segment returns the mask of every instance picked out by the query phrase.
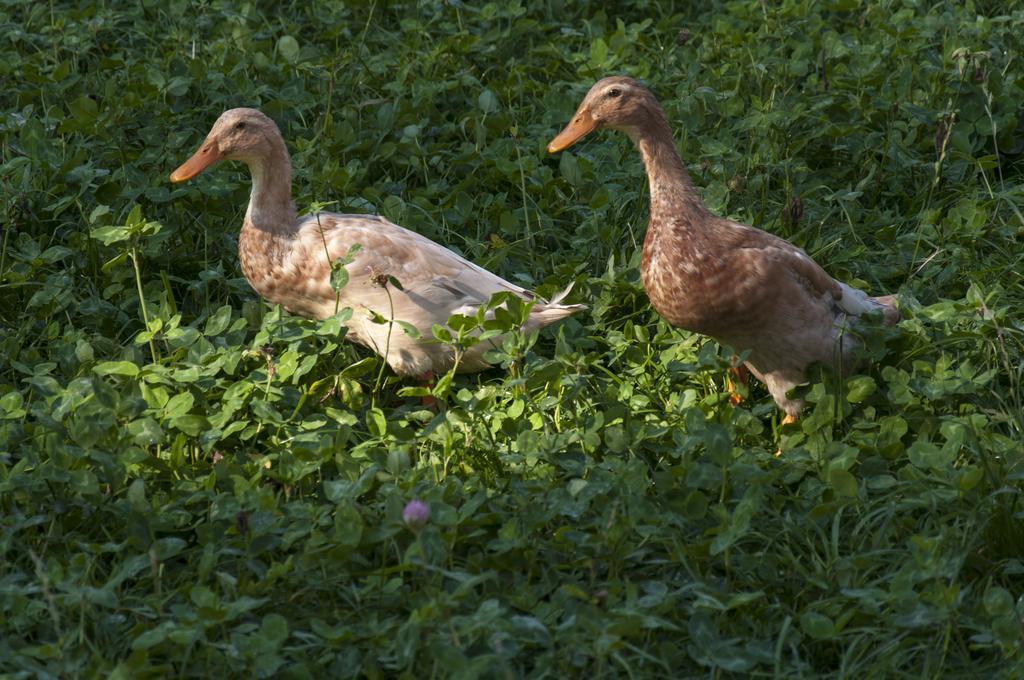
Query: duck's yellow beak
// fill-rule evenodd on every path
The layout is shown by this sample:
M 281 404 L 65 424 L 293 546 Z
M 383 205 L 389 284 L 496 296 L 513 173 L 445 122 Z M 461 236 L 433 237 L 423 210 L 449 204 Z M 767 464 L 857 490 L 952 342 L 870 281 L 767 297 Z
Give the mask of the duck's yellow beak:
M 565 149 L 574 144 L 597 127 L 597 123 L 588 110 L 580 110 L 572 120 L 548 145 L 547 150 L 550 153 L 556 153 Z
M 215 142 L 207 142 L 190 158 L 170 175 L 170 181 L 176 183 L 185 181 L 194 177 L 223 157 L 223 155 Z

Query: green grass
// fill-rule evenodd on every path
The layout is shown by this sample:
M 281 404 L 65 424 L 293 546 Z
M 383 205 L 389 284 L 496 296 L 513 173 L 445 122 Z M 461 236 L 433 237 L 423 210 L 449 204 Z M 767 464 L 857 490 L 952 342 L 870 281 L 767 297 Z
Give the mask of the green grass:
M 1021 186 L 1024 8 L 987 2 L 641 2 L 613 17 L 600 4 L 352 3 L 41 3 L 0 0 L 0 263 L 0 672 L 7 677 L 527 677 L 1017 677 L 1024 669 L 1024 319 L 1024 193 Z M 436 413 L 369 354 L 340 339 L 338 321 L 304 322 L 260 302 L 240 275 L 236 239 L 250 188 L 245 167 L 233 164 L 178 187 L 167 181 L 224 108 L 257 105 L 279 122 L 294 157 L 298 206 L 334 201 L 336 210 L 382 213 L 520 284 L 551 294 L 572 280 L 590 310 L 535 338 L 514 336 L 498 356 L 509 368 L 440 382 Z M 604 133 L 555 158 L 543 151 L 594 80 L 614 72 L 644 78 L 664 104 L 696 182 L 712 209 L 794 240 L 838 278 L 875 292 L 899 292 L 906 320 L 870 343 L 875 364 L 865 375 L 811 381 L 801 425 L 779 433 L 777 410 L 761 386 L 740 409 L 727 403 L 722 349 L 658 320 L 639 285 L 639 249 L 647 219 L 647 191 L 637 154 L 622 135 Z M 430 504 L 432 519 L 418 535 L 402 524 L 402 507 L 415 496 Z

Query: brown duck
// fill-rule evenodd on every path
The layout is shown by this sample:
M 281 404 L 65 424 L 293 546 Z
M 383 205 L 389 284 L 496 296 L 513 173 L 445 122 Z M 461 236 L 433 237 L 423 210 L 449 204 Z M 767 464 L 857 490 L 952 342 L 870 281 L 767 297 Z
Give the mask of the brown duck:
M 827 275 L 803 250 L 772 234 L 712 214 L 703 203 L 676 149 L 671 129 L 660 105 L 648 89 L 629 77 L 608 77 L 597 82 L 587 94 L 570 123 L 547 146 L 550 153 L 561 151 L 596 129 L 609 128 L 624 131 L 638 147 L 647 172 L 650 189 L 650 220 L 642 251 L 641 279 L 655 310 L 673 325 L 709 336 L 739 351 L 750 350 L 745 366 L 764 383 L 785 415 L 784 423 L 794 422 L 804 404 L 786 394 L 805 379 L 806 368 L 815 361 L 849 370 L 855 364 L 854 351 L 859 344 L 853 323 L 865 314 L 876 312 L 890 325 L 900 318 L 893 296 L 872 297 Z
M 431 340 L 434 324 L 444 325 L 452 314 L 472 315 L 497 292 L 506 292 L 535 302 L 524 325 L 526 330 L 541 328 L 586 307 L 559 304 L 571 287 L 548 302 L 484 269 L 423 236 L 374 215 L 322 213 L 298 217 L 292 199 L 292 164 L 280 131 L 271 119 L 256 109 L 236 108 L 222 113 L 195 154 L 170 175 L 173 183 L 188 180 L 223 158 L 247 163 L 252 177 L 252 191 L 239 238 L 239 253 L 243 274 L 258 294 L 294 313 L 322 320 L 349 306 L 353 311 L 346 337 L 379 353 L 398 374 L 423 377 L 457 368 L 458 373 L 480 371 L 489 366 L 483 354 L 501 339 L 476 344 L 458 358 L 454 347 Z M 350 280 L 338 295 L 330 284 L 331 263 L 346 256 L 356 243 L 362 247 L 346 267 Z M 420 332 L 417 338 L 388 323 L 376 323 L 374 314 L 411 324 Z M 401 283 L 401 289 L 386 284 L 389 275 Z

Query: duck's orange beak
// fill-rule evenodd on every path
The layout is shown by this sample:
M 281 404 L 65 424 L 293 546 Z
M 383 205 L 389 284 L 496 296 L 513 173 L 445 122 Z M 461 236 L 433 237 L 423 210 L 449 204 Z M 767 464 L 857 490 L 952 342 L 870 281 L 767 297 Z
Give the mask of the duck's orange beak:
M 207 142 L 190 158 L 170 175 L 170 181 L 176 183 L 188 180 L 194 177 L 223 157 L 223 155 L 215 142 Z
M 572 120 L 548 145 L 547 150 L 550 153 L 556 153 L 565 149 L 574 144 L 597 127 L 597 123 L 588 110 L 580 110 Z

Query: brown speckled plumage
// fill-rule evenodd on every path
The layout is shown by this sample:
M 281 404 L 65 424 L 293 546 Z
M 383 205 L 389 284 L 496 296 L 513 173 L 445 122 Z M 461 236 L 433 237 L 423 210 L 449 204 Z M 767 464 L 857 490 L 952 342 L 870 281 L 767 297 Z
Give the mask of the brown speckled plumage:
M 634 141 L 642 157 L 650 185 L 650 220 L 642 252 L 641 278 L 654 308 L 673 325 L 710 336 L 738 351 L 750 350 L 747 367 L 766 384 L 777 404 L 790 416 L 795 418 L 803 404 L 785 394 L 805 379 L 806 368 L 815 361 L 850 369 L 858 342 L 850 323 L 870 311 L 880 311 L 887 323 L 895 323 L 899 316 L 893 297 L 875 298 L 835 280 L 799 248 L 772 234 L 713 215 L 702 202 L 677 152 L 670 127 L 658 102 L 648 90 L 631 78 L 613 77 L 601 80 L 591 88 L 569 125 L 549 146 L 549 151 L 560 151 L 597 128 L 621 129 Z
M 444 325 L 452 314 L 472 315 L 497 292 L 508 292 L 535 301 L 525 329 L 539 329 L 586 307 L 558 304 L 569 289 L 547 302 L 483 269 L 434 242 L 377 216 L 322 213 L 298 217 L 291 199 L 291 163 L 283 138 L 272 120 L 257 110 L 242 108 L 226 111 L 216 122 L 198 151 L 171 176 L 172 181 L 185 181 L 221 159 L 243 160 L 249 167 L 253 182 L 250 200 L 239 238 L 239 255 L 242 272 L 258 294 L 296 314 L 323 319 L 348 306 L 354 310 L 345 336 L 378 352 L 398 374 L 418 376 L 449 371 L 455 362 L 455 348 L 432 341 L 433 324 Z M 330 284 L 331 262 L 346 256 L 354 244 L 362 246 L 346 269 L 350 279 L 338 298 Z M 481 371 L 489 366 L 482 355 L 501 338 L 471 347 L 459 360 L 459 372 Z M 421 335 L 414 339 L 398 326 L 371 321 L 373 313 L 414 325 Z M 395 277 L 403 288 L 382 284 L 381 275 Z

